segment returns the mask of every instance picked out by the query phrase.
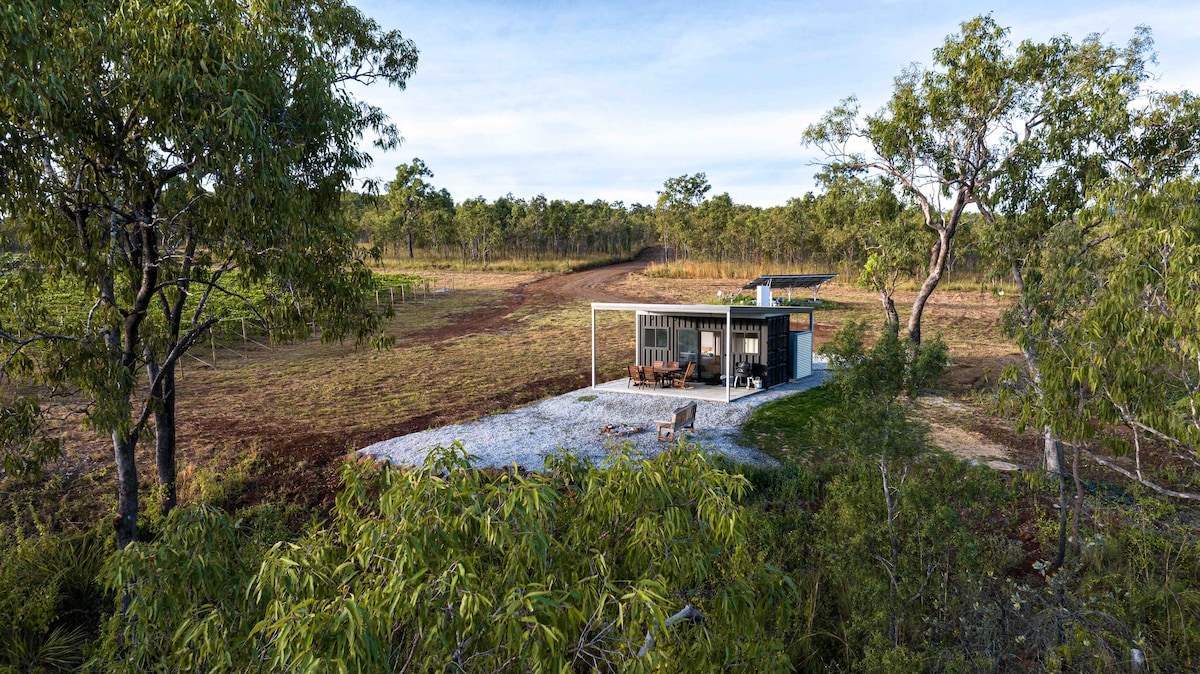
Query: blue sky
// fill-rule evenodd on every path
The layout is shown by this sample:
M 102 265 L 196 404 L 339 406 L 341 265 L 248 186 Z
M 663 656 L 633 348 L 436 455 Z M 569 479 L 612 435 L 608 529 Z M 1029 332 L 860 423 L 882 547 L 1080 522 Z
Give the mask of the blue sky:
M 804 129 L 845 96 L 856 94 L 867 111 L 885 103 L 893 79 L 909 62 L 929 63 L 932 50 L 964 20 L 990 11 L 1015 42 L 1067 33 L 1077 40 L 1090 33 L 1102 33 L 1107 41 L 1124 44 L 1139 23 L 1152 27 L 1159 57 L 1154 88 L 1200 90 L 1200 2 L 1008 2 L 993 5 L 964 2 L 706 2 L 401 2 L 359 0 L 356 4 L 385 27 L 400 29 L 420 50 L 420 64 L 406 91 L 375 85 L 358 94 L 384 109 L 406 137 L 400 149 L 385 153 L 374 149 L 375 165 L 361 176 L 389 180 L 398 164 L 420 156 L 434 173 L 433 184 L 449 189 L 455 198 L 515 196 L 653 203 L 666 178 L 705 171 L 715 193 L 728 192 L 736 202 L 769 207 L 813 189 L 814 153 L 800 142 Z

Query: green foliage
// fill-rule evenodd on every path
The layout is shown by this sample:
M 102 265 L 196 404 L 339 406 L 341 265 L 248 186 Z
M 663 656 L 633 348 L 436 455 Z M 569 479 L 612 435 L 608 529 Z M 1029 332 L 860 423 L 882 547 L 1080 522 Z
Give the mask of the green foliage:
M 822 347 L 821 352 L 830 357 L 830 366 L 833 371 L 831 384 L 845 402 L 858 402 L 869 400 L 887 405 L 902 395 L 913 398 L 929 389 L 950 365 L 948 348 L 939 336 L 922 344 L 916 345 L 900 340 L 896 325 L 885 325 L 873 347 L 867 349 L 864 340 L 867 330 L 866 323 L 849 321 L 836 332 L 831 341 Z
M 1132 647 L 1141 650 L 1151 667 L 1164 671 L 1191 671 L 1200 656 L 1200 585 L 1200 549 L 1192 510 L 1129 494 L 1107 506 L 1102 484 L 1080 529 L 1082 556 L 1051 574 L 1044 550 L 1052 549 L 1058 514 L 1030 515 L 1028 503 L 1053 494 L 1058 487 L 1034 474 L 1015 478 L 927 449 L 921 427 L 906 416 L 905 396 L 926 387 L 945 365 L 945 351 L 927 340 L 925 354 L 886 332 L 869 348 L 861 325 L 849 325 L 828 345 L 836 375 L 823 394 L 795 403 L 796 417 L 788 417 L 782 404 L 754 419 L 756 437 L 772 438 L 772 427 L 811 437 L 778 472 L 740 468 L 754 487 L 748 506 L 756 555 L 792 576 L 800 596 L 784 627 L 792 661 L 803 671 L 984 671 L 988 670 L 1125 671 Z M 1013 532 L 1031 523 L 1042 531 L 1039 549 L 1030 550 Z
M 59 455 L 60 447 L 57 440 L 42 434 L 42 409 L 36 397 L 16 395 L 11 400 L 0 403 L 0 475 L 28 475 L 38 473 L 43 463 Z
M 84 647 L 95 627 L 105 596 L 96 579 L 108 549 L 97 534 L 55 535 L 40 530 L 37 535 L 12 542 L 4 541 L 4 554 L 0 558 L 0 614 L 5 617 L 0 623 L 0 671 L 26 672 L 67 671 L 82 662 Z
M 367 297 L 373 279 L 343 210 L 342 192 L 355 172 L 370 161 L 357 142 L 370 131 L 384 148 L 398 143 L 399 135 L 380 109 L 357 101 L 350 87 L 382 79 L 402 87 L 416 66 L 416 48 L 397 31 L 387 31 L 341 0 L 287 0 L 277 3 L 188 0 L 172 3 L 63 0 L 49 3 L 21 1 L 0 6 L 0 68 L 9 75 L 0 80 L 0 211 L 16 223 L 23 269 L 5 272 L 0 288 L 1 375 L 80 394 L 90 426 L 113 438 L 118 477 L 117 545 L 135 540 L 138 505 L 135 447 L 153 415 L 158 436 L 160 479 L 169 490 L 174 483 L 175 370 L 180 358 L 225 316 L 208 302 L 218 296 L 238 301 L 279 339 L 308 336 L 317 324 L 324 339 L 379 336 L 380 316 Z M 49 314 L 37 301 L 43 282 L 79 291 L 79 301 L 67 316 Z M 262 303 L 239 292 L 239 285 L 264 291 Z
M 255 663 L 277 671 L 388 671 L 450 667 L 467 671 L 490 671 L 508 662 L 557 671 L 567 668 L 702 671 L 740 665 L 760 672 L 786 667 L 772 618 L 790 595 L 786 576 L 748 556 L 745 512 L 738 503 L 747 488 L 745 480 L 720 470 L 698 449 L 682 446 L 646 461 L 619 447 L 601 467 L 567 454 L 549 459 L 543 473 L 478 471 L 458 448 L 434 453 L 422 469 L 398 469 L 348 464 L 332 522 L 294 542 L 261 548 L 239 522 L 207 508 L 177 508 L 158 541 L 135 544 L 114 555 L 103 576 L 110 589 L 129 589 L 128 621 L 115 621 L 95 665 L 133 671 L 145 669 L 239 671 Z M 664 620 L 690 603 L 705 615 L 703 622 L 663 627 Z M 639 659 L 648 632 L 656 645 Z
M 1029 249 L 1024 293 L 1007 317 L 1007 328 L 1027 355 L 1027 371 L 1008 376 L 1021 404 L 1022 420 L 1031 425 L 1048 427 L 1068 441 L 1092 444 L 1115 453 L 1133 453 L 1140 473 L 1141 453 L 1148 439 L 1161 441 L 1192 454 L 1200 450 L 1200 343 L 1195 338 L 1200 322 L 1194 310 L 1200 243 L 1196 197 L 1200 190 L 1194 178 L 1173 180 L 1152 190 L 1122 180 L 1097 193 L 1097 204 L 1085 214 L 1086 220 L 1060 221 Z
M 242 636 L 250 633 L 260 616 L 250 586 L 264 550 L 246 525 L 215 509 L 204 505 L 173 509 L 160 537 L 152 543 L 133 544 L 111 556 L 100 575 L 108 590 L 129 600 L 123 616 L 119 613 L 110 620 L 103 645 L 91 664 L 99 671 L 241 671 L 251 660 L 250 646 Z

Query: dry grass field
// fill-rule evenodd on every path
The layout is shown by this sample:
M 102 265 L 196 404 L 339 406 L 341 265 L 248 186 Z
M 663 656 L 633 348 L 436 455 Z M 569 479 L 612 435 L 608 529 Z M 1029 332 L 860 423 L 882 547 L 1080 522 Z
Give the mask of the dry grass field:
M 215 370 L 189 360 L 181 376 L 179 454 L 181 498 L 215 500 L 230 507 L 265 502 L 291 503 L 308 512 L 331 502 L 337 483 L 337 469 L 348 452 L 376 441 L 437 426 L 464 421 L 585 386 L 590 382 L 590 301 L 705 302 L 745 281 L 678 279 L 644 276 L 644 260 L 567 275 L 512 272 L 425 271 L 438 291 L 400 305 L 387 331 L 396 339 L 392 347 L 379 350 L 363 345 L 310 342 L 269 347 L 235 341 L 218 349 Z M 1004 299 L 978 293 L 938 291 L 927 311 L 926 335 L 941 332 L 950 345 L 956 363 L 947 381 L 947 396 L 961 398 L 992 381 L 1017 352 L 998 332 Z M 65 455 L 38 490 L 36 509 L 45 520 L 67 522 L 85 518 L 79 504 L 104 505 L 112 492 L 111 447 L 101 438 L 73 429 L 64 438 Z M 837 309 L 817 312 L 817 343 L 825 341 L 845 320 L 881 320 L 877 299 L 869 292 L 837 283 L 822 289 L 820 297 L 837 302 Z M 633 354 L 633 331 L 627 314 L 597 312 L 600 378 L 617 378 Z M 958 406 L 954 418 L 977 438 L 982 433 L 1011 444 L 1018 440 L 976 409 Z M 143 476 L 153 476 L 149 441 L 142 446 Z

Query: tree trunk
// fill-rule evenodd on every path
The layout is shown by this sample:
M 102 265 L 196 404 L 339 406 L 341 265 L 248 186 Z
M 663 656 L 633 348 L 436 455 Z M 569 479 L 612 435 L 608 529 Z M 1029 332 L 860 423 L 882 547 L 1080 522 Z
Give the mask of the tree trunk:
M 117 469 L 118 489 L 118 513 L 114 520 L 117 548 L 122 549 L 137 540 L 138 489 L 138 479 L 135 452 L 137 438 L 136 434 L 126 434 L 115 430 L 112 435 Z
M 1080 452 L 1078 443 L 1073 443 L 1073 456 L 1072 473 L 1075 489 L 1075 497 L 1073 505 L 1072 546 L 1073 555 L 1079 556 L 1081 549 L 1081 543 L 1079 531 L 1079 520 L 1081 516 L 1083 500 L 1083 486 L 1079 474 L 1079 464 Z
M 897 576 L 899 550 L 895 527 L 896 507 L 890 487 L 889 478 L 889 467 L 885 449 L 878 463 L 881 472 L 889 539 L 889 560 L 890 564 L 888 568 L 889 582 L 888 628 L 893 647 L 899 646 L 899 626 L 897 613 L 898 599 L 898 585 Z
M 1044 468 L 1047 473 L 1054 476 L 1058 476 L 1064 474 L 1063 465 L 1063 450 L 1061 441 L 1048 425 L 1044 429 Z
M 892 295 L 880 289 L 880 299 L 885 311 L 887 323 L 894 326 L 898 326 L 899 322 L 898 314 Z
M 949 260 L 950 246 L 954 231 L 953 225 L 949 225 L 943 229 L 938 230 L 938 240 L 932 247 L 928 274 L 917 294 L 912 306 L 907 328 L 910 341 L 914 344 L 921 344 L 921 323 L 924 309 L 931 295 L 939 284 Z M 952 217 L 958 217 L 956 212 Z
M 155 454 L 162 515 L 166 515 L 177 505 L 176 464 L 176 422 L 175 367 L 173 365 L 161 373 L 161 379 L 153 394 L 159 405 L 154 414 L 155 434 Z M 149 373 L 152 379 L 157 376 L 159 371 L 156 363 L 150 362 Z

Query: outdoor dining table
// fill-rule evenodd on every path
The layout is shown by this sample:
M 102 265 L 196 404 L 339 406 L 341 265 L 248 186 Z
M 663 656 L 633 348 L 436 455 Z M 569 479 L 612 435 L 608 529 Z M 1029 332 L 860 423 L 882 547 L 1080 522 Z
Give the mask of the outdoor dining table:
M 683 368 L 679 367 L 657 366 L 659 367 L 650 367 L 651 371 L 654 373 L 656 381 L 660 381 L 668 380 L 673 373 L 683 372 Z

